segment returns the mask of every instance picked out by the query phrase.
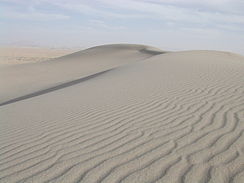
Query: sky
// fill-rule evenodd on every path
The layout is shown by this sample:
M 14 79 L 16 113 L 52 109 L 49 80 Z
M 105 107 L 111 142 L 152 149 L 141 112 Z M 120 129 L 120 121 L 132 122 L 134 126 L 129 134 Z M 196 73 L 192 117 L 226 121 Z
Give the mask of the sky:
M 32 46 L 43 47 L 66 48 L 85 48 L 97 45 L 119 43 L 145 44 L 158 47 L 164 50 L 217 50 L 230 51 L 244 55 L 244 0 L 0 0 L 0 46 Z

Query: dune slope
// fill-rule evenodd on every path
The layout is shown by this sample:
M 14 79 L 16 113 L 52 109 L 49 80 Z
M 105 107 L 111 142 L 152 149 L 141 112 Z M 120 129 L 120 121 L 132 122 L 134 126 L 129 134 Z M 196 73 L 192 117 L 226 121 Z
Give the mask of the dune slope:
M 183 183 L 209 182 L 226 183 L 231 182 L 240 183 L 244 182 L 244 82 L 244 57 L 229 53 L 213 51 L 186 51 L 184 52 L 174 52 L 151 56 L 144 56 L 145 52 L 138 54 L 132 60 L 128 59 L 129 64 L 113 65 L 112 58 L 106 69 L 115 68 L 99 75 L 102 69 L 96 71 L 97 75 L 77 83 L 48 92 L 4 105 L 0 107 L 0 182 L 94 182 L 158 182 L 169 183 L 176 182 Z M 119 53 L 112 53 L 115 61 L 122 62 L 126 59 Z M 56 63 L 56 69 L 62 69 L 66 58 L 62 58 Z M 98 64 L 105 60 L 99 56 L 99 58 L 91 61 Z M 96 72 L 90 68 L 92 74 Z M 62 73 L 64 78 L 66 73 Z
M 136 45 L 119 44 L 115 45 L 108 45 L 98 46 L 71 54 L 55 59 L 38 63 L 34 63 L 19 65 L 0 67 L 0 78 L 8 78 L 0 80 L 0 105 L 18 100 L 24 97 L 32 96 L 35 93 L 52 90 L 52 88 L 62 86 L 75 80 L 83 80 L 83 78 L 123 65 L 139 61 L 155 55 L 164 53 L 161 50 L 143 45 Z

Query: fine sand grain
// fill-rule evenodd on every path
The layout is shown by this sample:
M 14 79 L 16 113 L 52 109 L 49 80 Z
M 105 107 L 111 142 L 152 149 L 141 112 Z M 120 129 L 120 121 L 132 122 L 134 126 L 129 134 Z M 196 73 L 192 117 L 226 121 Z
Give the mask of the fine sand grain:
M 50 182 L 64 183 L 73 182 L 91 183 L 100 182 L 109 183 L 113 182 L 144 183 L 156 182 L 167 183 L 244 183 L 244 57 L 227 52 L 207 51 L 164 52 L 155 48 L 139 45 L 106 45 L 92 48 L 48 61 L 31 64 L 12 65 L 0 68 L 0 182 L 25 182 L 29 183 Z

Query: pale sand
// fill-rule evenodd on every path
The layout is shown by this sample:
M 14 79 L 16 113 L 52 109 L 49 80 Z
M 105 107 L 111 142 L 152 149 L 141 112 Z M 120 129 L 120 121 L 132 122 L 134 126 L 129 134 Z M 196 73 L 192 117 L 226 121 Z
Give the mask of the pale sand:
M 108 45 L 89 49 L 49 61 L 31 64 L 14 65 L 0 68 L 0 127 L 0 182 L 83 182 L 87 183 L 98 182 L 125 182 L 132 183 L 137 182 L 188 183 L 200 183 L 209 182 L 213 183 L 244 182 L 244 57 L 226 52 L 204 51 L 164 52 L 153 48 L 137 45 Z
M 53 58 L 54 58 L 66 55 L 70 53 L 75 52 L 75 49 L 55 49 L 41 48 L 35 47 L 37 48 L 31 47 L 0 47 L 0 66 L 2 65 L 6 65 L 21 64 L 38 62 L 52 59 Z

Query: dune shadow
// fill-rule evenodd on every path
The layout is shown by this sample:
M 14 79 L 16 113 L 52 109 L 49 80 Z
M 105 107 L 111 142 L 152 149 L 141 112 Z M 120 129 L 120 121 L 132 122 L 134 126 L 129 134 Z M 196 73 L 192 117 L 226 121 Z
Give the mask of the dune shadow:
M 2 103 L 0 103 L 0 106 L 2 106 L 13 103 L 23 100 L 31 98 L 45 94 L 58 90 L 72 86 L 88 80 L 94 78 L 107 72 L 113 70 L 111 69 L 104 71 L 96 73 L 96 74 L 91 75 L 81 78 L 68 82 L 62 84 L 49 88 L 42 90 L 29 94 L 19 97 L 12 99 Z

